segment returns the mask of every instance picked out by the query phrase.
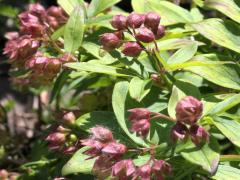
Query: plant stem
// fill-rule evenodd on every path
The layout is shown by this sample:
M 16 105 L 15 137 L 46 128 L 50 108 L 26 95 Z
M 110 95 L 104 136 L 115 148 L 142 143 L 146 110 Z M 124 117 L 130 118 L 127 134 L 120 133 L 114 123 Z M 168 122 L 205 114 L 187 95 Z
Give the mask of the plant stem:
M 176 122 L 176 119 L 170 117 L 161 113 L 155 113 L 153 112 L 152 114 L 156 115 L 151 118 L 152 119 L 160 118 L 174 122 Z

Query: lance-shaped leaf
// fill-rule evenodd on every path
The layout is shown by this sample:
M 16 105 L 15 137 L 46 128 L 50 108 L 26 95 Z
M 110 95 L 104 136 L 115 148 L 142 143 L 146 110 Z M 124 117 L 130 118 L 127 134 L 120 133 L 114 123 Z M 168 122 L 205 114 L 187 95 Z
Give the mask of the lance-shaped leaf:
M 84 6 L 84 0 L 57 0 L 57 2 L 67 13 L 68 14 L 70 15 L 74 9 L 74 7 L 79 6 L 77 5 Z
M 212 178 L 212 179 L 217 180 L 235 180 L 239 179 L 240 175 L 240 169 L 236 168 L 226 164 L 221 164 L 221 166 L 220 164 L 216 173 Z
M 64 35 L 64 47 L 67 52 L 72 53 L 73 53 L 78 50 L 82 43 L 84 34 L 84 27 L 85 19 L 84 10 L 82 6 L 76 6 L 70 15 L 70 17 L 66 25 Z

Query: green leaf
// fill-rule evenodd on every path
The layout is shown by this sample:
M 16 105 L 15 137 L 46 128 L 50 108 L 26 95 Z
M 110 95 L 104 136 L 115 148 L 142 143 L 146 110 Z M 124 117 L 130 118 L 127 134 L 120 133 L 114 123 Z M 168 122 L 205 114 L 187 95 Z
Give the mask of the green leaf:
M 194 66 L 183 68 L 186 70 L 188 70 L 206 79 L 207 80 L 220 86 L 232 89 L 240 90 L 240 83 L 239 78 L 240 80 L 240 75 L 237 71 L 238 67 L 233 65 L 218 65 L 216 66 Z
M 219 153 L 219 146 L 216 140 L 215 139 L 211 138 L 209 144 L 206 143 L 206 144 L 201 147 L 197 147 L 192 143 L 186 148 L 181 152 L 181 155 L 187 160 L 192 163 L 200 166 L 205 170 L 211 174 L 214 174 L 217 169 L 219 161 L 220 156 Z
M 162 51 L 170 50 L 183 48 L 185 46 L 193 43 L 193 42 L 192 40 L 180 38 L 171 38 L 173 39 L 169 39 L 158 41 L 157 44 L 161 52 Z M 203 45 L 203 43 L 195 41 L 193 41 L 195 42 L 199 45 L 197 46 Z
M 146 146 L 148 145 L 139 137 L 138 137 L 134 134 L 129 132 L 125 119 L 125 113 L 126 111 L 125 106 L 128 93 L 129 85 L 130 84 L 126 81 L 121 81 L 117 83 L 116 83 L 113 91 L 112 100 L 113 109 L 116 116 L 118 122 L 120 126 L 123 130 L 133 141 L 139 145 L 147 147 Z
M 225 100 L 218 103 L 212 108 L 206 113 L 212 115 L 213 115 L 222 113 L 226 111 L 239 104 L 240 102 L 240 94 L 235 94 L 237 95 L 233 95 L 233 96 L 226 99 Z
M 239 23 L 240 23 L 240 9 L 236 3 L 235 4 L 234 0 L 206 0 L 204 4 L 207 8 L 211 8 L 216 10 L 224 14 L 233 20 Z
M 147 5 L 148 1 L 149 0 L 131 0 L 131 4 L 134 11 L 137 12 L 141 13 L 146 12 L 145 8 L 146 8 L 148 4 Z
M 82 0 L 57 0 L 57 2 L 67 13 L 68 14 L 70 15 L 76 6 L 80 5 L 80 6 L 84 7 L 84 1 Z
M 233 167 L 232 167 L 229 165 L 222 165 L 220 164 L 216 173 L 213 177 L 211 177 L 212 179 L 219 180 L 235 180 L 239 179 L 240 175 L 240 169 Z
M 179 63 L 183 63 L 189 60 L 194 56 L 197 51 L 197 49 L 198 47 L 196 42 L 194 42 L 192 43 L 187 45 L 180 49 L 176 52 L 169 58 L 167 62 L 172 65 L 173 64 Z
M 208 39 L 216 43 L 221 46 L 228 48 L 239 53 L 240 53 L 240 48 L 239 50 L 240 42 L 240 36 L 239 30 L 240 32 L 240 26 L 236 24 L 229 22 L 227 23 L 220 19 L 216 18 L 212 18 L 196 23 L 192 24 L 192 27 L 198 31 L 201 34 Z
M 64 24 L 63 26 L 58 29 L 51 35 L 51 39 L 54 40 L 56 40 L 62 36 L 64 36 L 65 26 Z
M 84 31 L 84 27 L 85 19 L 84 10 L 82 6 L 76 6 L 70 15 L 70 17 L 66 25 L 64 35 L 64 47 L 67 52 L 71 53 L 75 53 L 76 50 L 81 46 L 83 39 Z
M 168 113 L 170 117 L 174 118 L 176 117 L 175 114 L 176 114 L 175 109 L 178 101 L 184 97 L 186 96 L 186 94 L 174 85 L 172 91 L 172 93 L 169 100 L 168 107 Z
M 5 5 L 1 4 L 0 7 L 0 15 L 9 17 L 13 18 L 16 17 L 19 12 L 20 11 L 16 8 L 12 7 L 8 5 Z
M 82 63 L 76 62 L 78 63 L 69 63 L 65 64 L 65 66 L 79 71 L 87 71 L 96 73 L 100 73 L 112 75 L 117 76 L 131 76 L 131 75 L 130 71 L 118 68 L 111 66 L 103 65 L 98 63 L 86 62 L 80 62 Z
M 89 17 L 92 17 L 97 15 L 106 9 L 110 7 L 119 2 L 121 1 L 119 0 L 92 0 L 88 8 L 87 13 Z
M 64 70 L 57 78 L 54 84 L 54 85 L 51 95 L 50 102 L 51 102 L 59 95 L 61 90 L 64 85 L 64 84 L 66 81 L 70 72 L 66 70 Z
M 152 83 L 151 82 L 153 81 L 149 80 L 143 80 L 137 77 L 135 77 L 130 81 L 129 88 L 129 92 L 131 97 L 139 102 L 150 92 L 151 87 Z
M 240 133 L 239 135 L 240 129 L 240 123 L 237 122 L 233 120 L 225 119 L 222 117 L 213 116 L 213 121 L 212 121 L 215 126 L 229 139 L 232 143 L 239 147 L 240 147 Z
M 151 11 L 159 13 L 161 16 L 161 24 L 166 25 L 171 25 L 179 23 L 188 23 L 193 22 L 193 18 L 190 12 L 185 9 L 170 2 L 166 1 L 160 1 L 148 0 L 148 4 L 147 5 L 149 6 L 147 10 L 146 8 L 145 11 Z
M 65 176 L 71 174 L 80 173 L 87 174 L 91 174 L 92 168 L 94 164 L 95 160 L 95 158 L 93 159 L 88 159 L 88 160 L 86 159 L 90 157 L 82 153 L 87 150 L 88 150 L 88 147 L 83 147 L 74 154 L 70 160 L 66 163 L 62 169 L 62 175 Z

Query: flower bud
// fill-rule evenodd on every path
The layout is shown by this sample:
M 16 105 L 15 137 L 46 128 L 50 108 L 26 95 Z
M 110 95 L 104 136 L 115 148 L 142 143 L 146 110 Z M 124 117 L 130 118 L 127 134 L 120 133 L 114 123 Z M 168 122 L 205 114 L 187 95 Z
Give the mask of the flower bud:
M 77 151 L 77 148 L 75 146 L 71 146 L 66 148 L 65 148 L 63 152 L 64 154 L 69 155 L 70 155 Z
M 46 10 L 45 9 L 42 5 L 38 3 L 33 3 L 35 4 L 30 4 L 28 8 L 28 11 L 35 16 L 37 16 L 39 18 L 44 19 L 46 14 Z
M 132 122 L 132 125 L 130 130 L 131 132 L 135 132 L 139 135 L 143 137 L 146 137 L 148 133 L 150 128 L 150 124 L 149 119 L 140 119 L 142 120 L 137 120 Z
M 169 176 L 173 175 L 172 174 L 172 168 L 166 161 L 162 160 L 154 160 L 154 162 L 152 168 L 152 169 L 156 175 L 156 177 L 162 177 L 162 175 Z
M 122 15 L 117 15 L 113 16 L 113 17 L 110 23 L 111 23 L 112 27 L 118 30 L 122 30 L 126 29 L 127 25 L 127 17 Z
M 112 142 L 108 144 L 102 149 L 102 153 L 109 154 L 109 155 L 118 156 L 116 157 L 120 156 L 126 152 L 127 150 L 126 146 L 122 144 L 116 142 Z
M 36 41 L 29 36 L 27 35 L 25 35 L 18 38 L 11 40 L 8 41 L 5 46 L 3 54 L 7 55 L 8 56 L 10 60 L 17 60 L 22 61 L 22 62 L 30 57 L 34 54 L 35 54 L 37 50 L 40 45 L 38 41 Z
M 1 169 L 0 172 L 0 179 L 3 180 L 1 179 L 6 180 L 7 180 L 9 174 L 7 170 L 3 169 Z
M 102 45 L 104 50 L 109 51 L 114 50 L 114 49 L 119 47 L 121 43 L 119 38 L 113 33 L 105 33 L 101 35 L 99 40 L 101 45 Z
M 160 18 L 161 19 L 159 15 L 158 14 L 153 12 L 150 12 L 145 15 L 145 20 L 144 25 L 149 28 L 153 29 L 157 29 L 160 22 Z
M 112 132 L 108 129 L 100 126 L 96 126 L 96 127 L 90 129 L 92 134 L 92 138 L 101 142 L 108 142 L 113 141 L 113 136 Z
M 135 13 L 134 12 L 130 14 L 127 18 L 127 25 L 132 28 L 138 28 L 144 23 L 145 17 L 143 14 Z
M 145 180 L 150 180 L 151 178 L 151 167 L 149 163 L 146 164 L 141 166 L 137 169 L 137 170 L 135 174 L 134 180 L 135 179 L 137 179 L 137 177 L 140 177 L 140 179 Z
M 112 170 L 112 176 L 117 177 L 119 179 L 127 179 L 131 177 L 135 171 L 136 170 L 132 160 L 130 159 L 126 159 L 128 160 L 122 160 L 113 165 Z
M 206 132 L 204 128 L 198 125 L 195 124 L 191 126 L 189 130 L 191 137 L 192 142 L 196 145 L 201 145 L 201 144 L 209 142 L 209 136 L 208 132 Z
M 132 108 L 134 109 L 129 109 L 128 112 L 130 112 L 129 120 L 137 120 L 146 119 L 150 119 L 150 115 L 151 113 L 148 109 L 144 108 Z
M 96 179 L 103 180 L 104 180 L 111 175 L 111 167 L 112 167 L 114 163 L 115 162 L 110 160 L 108 156 L 99 156 L 96 160 L 92 169 L 93 174 L 98 178 Z
M 47 63 L 45 67 L 46 72 L 51 74 L 55 74 L 59 73 L 59 72 L 61 68 L 61 61 L 57 58 L 49 58 Z
M 155 39 L 157 39 L 157 40 L 161 38 L 165 35 L 165 27 L 161 25 L 159 25 L 155 33 Z
M 38 73 L 42 73 L 45 67 L 45 66 L 48 62 L 48 58 L 46 57 L 41 56 L 38 56 L 31 58 L 29 62 L 28 60 L 27 67 L 28 68 L 29 68 L 33 71 Z
M 183 124 L 179 122 L 178 122 L 172 127 L 171 132 L 171 139 L 173 143 L 175 143 L 179 140 L 186 140 L 188 137 L 189 131 L 188 133 L 188 128 Z
M 48 17 L 47 15 L 47 21 L 50 26 L 54 29 L 60 28 L 58 27 L 66 23 L 68 16 L 65 12 L 61 7 L 54 6 L 50 6 L 52 7 L 48 8 L 47 13 Z
M 141 46 L 137 43 L 135 42 L 126 42 L 123 46 L 123 48 L 122 53 L 126 55 L 126 56 L 135 57 L 139 56 L 142 50 Z
M 13 40 L 19 38 L 19 33 L 17 32 L 8 32 L 5 34 L 5 38 L 9 40 Z
M 146 42 L 144 43 L 149 43 L 155 40 L 153 39 L 155 38 L 153 32 L 147 28 L 144 27 L 140 27 L 142 28 L 137 29 L 137 34 L 136 32 L 135 38 L 139 41 Z
M 90 139 L 84 139 L 86 140 L 81 140 L 81 144 L 84 146 L 87 146 L 91 148 L 83 153 L 85 154 L 93 157 L 95 157 L 101 154 L 101 151 L 105 145 L 105 144 L 102 143 L 96 140 Z
M 71 125 L 75 123 L 76 117 L 74 113 L 70 111 L 70 112 L 63 113 L 65 114 L 62 116 L 63 123 L 67 125 Z
M 182 99 L 177 103 L 176 110 L 176 117 L 178 121 L 183 122 L 190 125 L 195 124 L 200 118 L 202 114 L 203 109 L 203 105 L 202 102 L 195 98 L 191 96 L 186 96 L 186 97 Z
M 66 139 L 65 134 L 59 132 L 56 132 L 49 134 L 45 140 L 50 143 L 53 144 L 58 145 L 64 143 Z
M 68 180 L 66 178 L 62 177 L 58 177 L 54 178 L 54 180 Z

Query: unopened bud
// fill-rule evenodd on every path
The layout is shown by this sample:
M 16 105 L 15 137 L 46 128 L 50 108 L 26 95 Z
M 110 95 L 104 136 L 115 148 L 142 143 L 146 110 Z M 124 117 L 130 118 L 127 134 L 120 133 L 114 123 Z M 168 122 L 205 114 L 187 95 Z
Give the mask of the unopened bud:
M 144 24 L 145 26 L 154 30 L 155 29 L 157 29 L 160 22 L 160 18 L 161 19 L 159 15 L 158 14 L 153 12 L 150 12 L 145 15 L 145 20 Z
M 191 126 L 189 130 L 191 137 L 192 142 L 197 145 L 199 145 L 209 142 L 209 135 L 204 128 L 198 125 L 195 124 Z
M 151 113 L 148 109 L 144 108 L 132 108 L 134 109 L 129 109 L 128 112 L 130 112 L 129 120 L 132 120 L 130 121 L 134 120 L 149 119 L 150 119 L 150 115 Z
M 202 114 L 203 109 L 203 105 L 202 102 L 195 98 L 191 96 L 186 96 L 177 103 L 176 110 L 176 117 L 178 121 L 183 122 L 190 125 L 195 124 L 200 118 Z
M 124 154 L 127 150 L 126 146 L 122 144 L 115 142 L 113 142 L 108 144 L 102 149 L 102 153 L 109 154 L 115 156 L 120 156 Z
M 130 14 L 127 18 L 127 25 L 132 28 L 138 28 L 144 23 L 145 17 L 143 14 L 135 13 L 134 12 Z
M 135 132 L 139 135 L 143 137 L 146 137 L 148 133 L 150 128 L 150 124 L 149 119 L 142 119 L 140 120 L 132 121 L 132 125 L 130 130 L 131 132 Z
M 172 127 L 171 132 L 171 137 L 170 137 L 172 142 L 175 143 L 179 140 L 185 140 L 187 139 L 189 134 L 187 126 L 186 126 L 183 124 L 179 122 L 178 122 Z
M 119 47 L 121 43 L 119 38 L 116 34 L 112 33 L 106 33 L 101 35 L 99 40 L 101 45 L 102 45 L 104 50 L 109 51 L 114 50 L 114 49 Z
M 38 3 L 33 3 L 35 4 L 30 4 L 28 10 L 30 13 L 38 17 L 39 18 L 44 19 L 46 12 L 45 8 L 40 4 Z
M 65 134 L 58 132 L 53 133 L 49 134 L 45 140 L 52 144 L 58 145 L 64 143 L 66 139 Z
M 146 27 L 142 27 L 138 29 L 137 28 L 137 32 L 135 36 L 137 40 L 147 43 L 149 43 L 155 40 L 153 39 L 155 38 L 153 32 L 147 28 Z
M 92 134 L 92 138 L 101 142 L 109 142 L 113 140 L 113 136 L 112 132 L 109 129 L 99 126 L 95 127 L 90 129 Z
M 117 177 L 119 179 L 123 179 L 128 178 L 132 176 L 136 169 L 134 165 L 132 160 L 130 159 L 126 159 L 128 160 L 122 160 L 113 165 L 112 170 L 112 176 Z
M 111 22 L 110 22 L 113 27 L 114 28 L 118 30 L 122 30 L 126 29 L 127 25 L 127 17 L 122 15 L 116 15 L 112 18 Z
M 64 154 L 69 155 L 70 155 L 77 151 L 77 148 L 75 146 L 71 146 L 66 148 L 65 148 L 63 152 Z
M 142 50 L 141 46 L 136 42 L 126 42 L 123 46 L 123 48 L 122 53 L 126 55 L 126 56 L 135 57 L 139 56 Z
M 146 164 L 145 164 L 139 167 L 136 172 L 135 174 L 135 178 L 133 179 L 137 179 L 138 176 L 140 179 L 149 180 L 151 179 L 151 167 L 149 163 L 148 163 Z
M 159 39 L 163 37 L 165 34 L 165 27 L 163 25 L 159 25 L 155 33 L 155 39 Z
M 71 125 L 75 123 L 76 117 L 73 112 L 69 111 L 71 112 L 68 112 L 64 113 L 63 118 L 62 116 L 63 123 L 67 125 Z
M 45 68 L 46 72 L 50 73 L 51 74 L 55 74 L 59 73 L 59 72 L 61 68 L 61 61 L 57 58 L 50 58 L 49 57 L 48 62 Z

